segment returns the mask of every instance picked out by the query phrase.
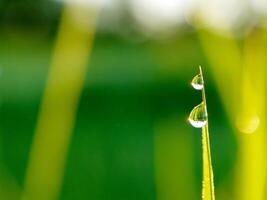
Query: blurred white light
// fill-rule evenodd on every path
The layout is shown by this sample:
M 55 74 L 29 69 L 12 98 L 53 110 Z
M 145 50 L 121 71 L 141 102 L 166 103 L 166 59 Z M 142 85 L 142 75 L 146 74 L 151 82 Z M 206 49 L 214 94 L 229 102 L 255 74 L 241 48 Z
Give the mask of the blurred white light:
M 224 35 L 224 30 L 234 29 L 234 30 L 254 22 L 263 25 L 263 19 L 264 15 L 267 15 L 267 0 L 210 0 L 212 1 L 206 0 L 54 0 L 84 7 L 100 8 L 103 10 L 100 14 L 101 24 L 112 29 L 117 26 L 120 27 L 120 22 L 122 23 L 126 21 L 120 20 L 125 16 L 124 14 L 130 11 L 131 12 L 129 16 L 133 15 L 136 23 L 139 27 L 141 31 L 145 31 L 145 33 L 172 32 L 179 25 L 187 22 L 198 26 L 201 24 L 210 28 L 218 31 Z M 128 28 L 123 25 L 127 31 L 127 29 Z
M 196 7 L 200 14 L 200 16 L 203 22 L 208 26 L 212 28 L 219 29 L 227 29 L 240 24 L 244 22 L 245 18 L 244 16 L 247 16 L 247 9 L 248 5 L 245 1 L 239 0 L 213 0 L 211 1 L 203 1 Z
M 184 14 L 189 8 L 193 6 L 193 4 L 194 0 L 130 0 L 131 6 L 131 8 L 135 17 L 138 22 L 146 28 L 154 30 L 158 30 L 173 26 L 174 26 L 180 22 L 184 22 Z
M 262 14 L 266 14 L 267 10 L 267 1 L 265 0 L 251 0 L 251 5 L 253 9 L 257 12 L 261 13 Z
M 55 1 L 66 3 L 72 4 L 85 6 L 96 7 L 104 6 L 109 4 L 113 4 L 112 3 L 113 0 L 57 0 Z

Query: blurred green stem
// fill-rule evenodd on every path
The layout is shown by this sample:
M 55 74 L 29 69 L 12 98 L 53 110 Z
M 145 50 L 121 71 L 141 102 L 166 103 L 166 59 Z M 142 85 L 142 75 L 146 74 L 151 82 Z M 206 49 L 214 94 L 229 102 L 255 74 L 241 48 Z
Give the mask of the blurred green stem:
M 92 48 L 95 29 L 95 10 L 90 10 L 87 6 L 70 5 L 66 4 L 63 10 L 60 27 L 56 41 L 51 65 L 47 83 L 42 101 L 32 146 L 25 178 L 23 200 L 55 200 L 59 197 L 61 189 L 65 163 L 69 145 L 75 121 L 77 108 L 87 69 L 88 61 Z

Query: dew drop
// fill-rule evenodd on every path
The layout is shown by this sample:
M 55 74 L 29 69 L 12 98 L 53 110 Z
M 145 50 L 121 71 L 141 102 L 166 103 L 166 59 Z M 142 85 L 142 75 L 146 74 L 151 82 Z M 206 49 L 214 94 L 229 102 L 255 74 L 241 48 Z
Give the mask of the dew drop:
M 195 76 L 192 81 L 191 84 L 192 85 L 194 89 L 198 90 L 202 90 L 203 88 L 203 79 L 201 75 L 202 74 L 199 74 Z
M 189 116 L 188 120 L 193 127 L 197 128 L 201 128 L 207 124 L 207 114 L 204 103 L 203 102 L 198 105 L 199 106 L 194 107 Z

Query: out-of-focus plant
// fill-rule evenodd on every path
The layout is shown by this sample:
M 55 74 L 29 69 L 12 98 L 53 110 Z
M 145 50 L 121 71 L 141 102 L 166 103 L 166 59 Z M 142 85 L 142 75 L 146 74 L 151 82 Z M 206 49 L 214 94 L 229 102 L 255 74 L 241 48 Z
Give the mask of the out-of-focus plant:
M 209 63 L 223 103 L 231 124 L 237 135 L 239 148 L 235 174 L 236 178 L 236 185 L 234 189 L 235 199 L 243 200 L 247 199 L 264 200 L 264 194 L 266 167 L 265 157 L 266 153 L 265 142 L 265 138 L 264 134 L 266 117 L 264 114 L 266 108 L 265 101 L 266 82 L 264 77 L 265 71 L 266 55 L 264 31 L 260 31 L 256 34 L 249 34 L 244 39 L 244 53 L 229 29 L 226 35 L 218 35 L 211 30 L 199 29 L 199 38 Z M 224 81 L 220 81 L 224 73 Z M 245 132 L 251 134 L 240 134 Z
M 239 111 L 235 123 L 238 130 L 238 138 L 240 146 L 240 150 L 236 172 L 237 179 L 236 188 L 239 188 L 238 192 L 238 199 L 243 200 L 248 200 L 252 199 L 257 200 L 262 200 L 266 199 L 266 187 L 265 183 L 266 179 L 266 121 L 266 63 L 267 63 L 266 56 L 266 34 L 264 30 L 254 29 L 247 37 L 244 44 L 243 65 L 241 76 L 240 89 L 241 89 Z
M 65 163 L 72 132 L 75 122 L 77 108 L 80 96 L 83 86 L 88 62 L 92 48 L 95 30 L 96 10 L 89 7 L 66 4 L 63 11 L 58 35 L 55 46 L 54 53 L 47 83 L 38 118 L 36 130 L 30 154 L 25 180 L 23 199 L 28 200 L 38 199 L 47 200 L 57 200 L 60 193 L 65 166 Z

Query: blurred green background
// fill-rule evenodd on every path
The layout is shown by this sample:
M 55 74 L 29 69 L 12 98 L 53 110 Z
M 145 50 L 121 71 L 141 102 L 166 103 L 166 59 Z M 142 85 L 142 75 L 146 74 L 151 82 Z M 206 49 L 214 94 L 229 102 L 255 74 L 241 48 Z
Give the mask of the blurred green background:
M 201 140 L 201 131 L 190 126 L 187 120 L 188 115 L 193 107 L 201 102 L 201 94 L 190 87 L 191 78 L 198 73 L 198 65 L 202 65 L 205 77 L 210 129 L 211 149 L 214 172 L 216 197 L 223 200 L 244 199 L 237 196 L 244 191 L 241 186 L 237 188 L 238 178 L 236 168 L 240 155 L 240 144 L 239 135 L 244 134 L 237 130 L 233 121 L 237 105 L 242 102 L 238 92 L 232 92 L 233 87 L 241 89 L 243 66 L 222 66 L 226 64 L 236 63 L 237 58 L 232 53 L 234 42 L 241 53 L 249 37 L 257 41 L 258 33 L 265 35 L 264 21 L 258 16 L 257 23 L 246 14 L 245 21 L 239 19 L 226 25 L 217 20 L 219 28 L 207 25 L 205 20 L 199 22 L 198 9 L 202 7 L 192 1 L 189 7 L 185 1 L 166 1 L 170 5 L 165 8 L 163 3 L 153 7 L 153 1 L 148 1 L 135 9 L 133 1 L 89 1 L 75 1 L 67 3 L 56 1 L 32 0 L 22 1 L 18 0 L 10 1 L 1 0 L 0 5 L 0 153 L 0 199 L 7 200 L 19 199 L 104 200 L 192 200 L 201 198 L 202 173 Z M 39 197 L 25 198 L 25 191 L 31 191 L 31 183 L 27 186 L 26 182 L 31 151 L 33 145 L 42 103 L 49 80 L 49 72 L 55 65 L 50 63 L 56 59 L 54 47 L 57 40 L 67 34 L 63 31 L 58 34 L 64 16 L 63 11 L 67 4 L 70 10 L 78 5 L 91 7 L 87 12 L 96 13 L 96 25 L 89 24 L 77 15 L 72 23 L 86 22 L 86 26 L 91 28 L 96 26 L 91 49 L 85 56 L 87 60 L 84 80 L 77 95 L 77 105 L 72 104 L 68 106 L 77 106 L 73 119 L 74 126 L 70 128 L 70 141 L 67 145 L 64 167 L 58 169 L 62 174 L 55 197 L 43 197 L 42 189 L 49 192 L 48 188 L 37 171 L 33 177 L 40 182 Z M 44 144 L 48 155 L 58 150 L 50 146 L 49 141 Z M 51 170 L 44 165 L 41 172 L 48 180 L 50 175 L 44 172 Z M 152 14 L 153 8 L 159 17 L 145 16 L 144 13 Z M 238 81 L 236 85 L 227 86 L 232 79 Z M 146 4 L 151 7 L 148 11 L 141 13 Z M 164 18 L 167 12 L 179 13 Z M 172 8 L 178 3 L 177 10 L 170 9 L 166 12 L 167 8 Z M 236 98 L 240 100 L 236 105 L 232 100 Z M 258 70 L 259 74 L 266 75 L 265 71 Z M 56 101 L 59 97 L 55 94 L 52 100 Z M 254 200 L 266 199 L 264 195 Z M 77 28 L 78 32 L 87 32 L 82 29 Z M 64 40 L 63 45 L 68 45 L 68 40 Z M 76 41 L 84 37 L 77 35 Z M 252 104 L 258 105 L 257 98 Z M 257 170 L 258 162 L 255 167 L 250 170 Z M 265 178 L 265 170 L 260 174 Z M 247 99 L 254 94 L 249 92 Z M 260 84 L 266 86 L 266 80 Z M 47 166 L 52 166 L 56 163 L 52 162 Z M 159 7 L 163 14 L 157 12 Z M 261 13 L 257 10 L 250 13 Z M 73 47 L 73 55 L 77 51 Z M 183 9 L 188 9 L 187 15 Z M 266 43 L 259 42 L 264 47 Z M 55 115 L 50 111 L 49 116 Z M 43 156 L 37 158 L 42 161 Z

